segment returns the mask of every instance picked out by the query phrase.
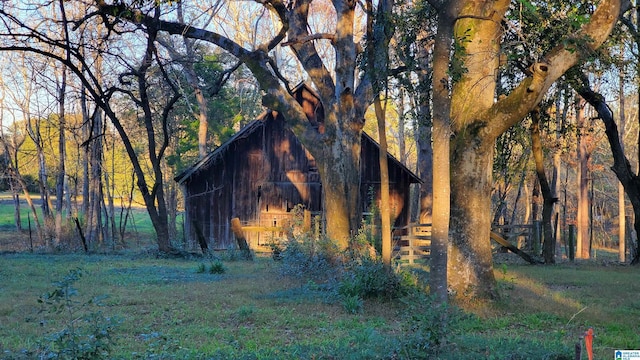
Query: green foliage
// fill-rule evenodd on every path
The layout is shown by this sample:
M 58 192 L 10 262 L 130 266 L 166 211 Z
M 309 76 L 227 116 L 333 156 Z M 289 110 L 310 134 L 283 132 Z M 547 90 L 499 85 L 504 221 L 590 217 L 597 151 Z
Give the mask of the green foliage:
M 100 301 L 104 298 L 96 298 L 83 302 L 76 299 L 78 292 L 74 285 L 83 275 L 82 269 L 78 268 L 69 271 L 67 275 L 60 281 L 54 282 L 55 289 L 38 298 L 38 302 L 45 307 L 41 311 L 61 315 L 65 318 L 63 328 L 48 335 L 45 343 L 41 344 L 40 359 L 108 359 L 114 344 L 113 333 L 117 323 L 112 318 L 106 317 L 99 311 L 92 308 L 103 305 Z
M 307 234 L 296 238 L 291 238 L 283 244 L 284 248 L 281 253 L 281 271 L 283 275 L 326 281 L 335 279 L 338 274 L 337 264 L 338 252 L 333 242 L 328 239 L 323 237 L 316 239 L 312 236 Z
M 226 269 L 221 261 L 215 261 L 211 263 L 209 269 L 209 273 L 214 274 L 222 274 L 226 272 Z
M 408 328 L 406 332 L 409 335 L 403 340 L 402 352 L 403 358 L 418 359 L 427 359 L 435 357 L 446 342 L 450 341 L 453 335 L 450 330 L 455 327 L 457 313 L 448 308 L 447 304 L 441 305 L 437 305 L 433 303 L 431 298 L 419 293 L 414 293 L 412 299 L 403 301 L 407 306 L 406 315 L 408 319 L 407 324 Z
M 452 83 L 455 83 L 461 80 L 462 78 L 468 71 L 464 64 L 465 62 L 465 58 L 467 55 L 466 48 L 466 44 L 470 42 L 470 29 L 467 29 L 462 36 L 455 36 L 453 44 L 453 56 L 452 56 L 449 68 L 449 74 L 451 78 Z
M 353 314 L 361 313 L 364 305 L 363 300 L 359 295 L 346 295 L 342 297 L 341 302 L 344 308 L 348 313 Z
M 415 279 L 407 273 L 395 270 L 385 265 L 378 259 L 373 259 L 368 256 L 354 253 L 348 258 L 339 257 L 332 243 L 325 245 L 326 240 L 316 240 L 311 236 L 303 234 L 297 238 L 290 239 L 283 249 L 279 248 L 280 254 L 278 258 L 281 262 L 281 270 L 284 275 L 300 277 L 305 279 L 318 280 L 330 285 L 346 311 L 353 314 L 361 312 L 364 306 L 363 299 L 382 299 L 386 300 L 397 299 L 406 294 L 415 287 Z M 351 242 L 367 240 L 356 238 Z
M 371 298 L 380 298 L 388 300 L 397 299 L 408 292 L 407 284 L 401 274 L 390 267 L 382 263 L 381 260 L 365 258 L 346 265 L 346 270 L 338 288 L 339 294 L 344 297 L 358 296 L 364 299 Z
M 587 23 L 593 10 L 593 3 L 588 1 L 576 1 L 570 2 L 557 0 L 544 2 L 525 0 L 519 0 L 519 6 L 515 6 L 507 13 L 508 19 L 515 25 L 509 27 L 505 33 L 503 53 L 507 56 L 508 61 L 512 66 L 509 77 L 517 82 L 516 72 L 525 70 L 533 63 L 542 58 L 553 46 L 557 45 L 559 40 L 569 46 L 569 50 L 584 50 L 586 44 L 591 40 L 586 38 L 570 38 L 571 35 L 576 34 L 581 27 Z
M 194 62 L 194 69 L 201 82 L 201 86 L 207 100 L 207 107 L 208 131 L 211 149 L 231 138 L 237 128 L 256 118 L 260 110 L 257 91 L 254 95 L 251 90 L 238 91 L 224 81 L 224 69 L 223 64 L 231 62 L 227 54 L 213 53 L 205 47 L 196 48 L 197 55 L 201 60 Z M 183 72 L 176 72 L 175 76 L 183 85 L 179 86 L 185 91 L 184 97 L 174 107 L 175 120 L 174 131 L 178 136 L 173 152 L 167 156 L 167 163 L 174 168 L 175 173 L 179 173 L 192 164 L 198 159 L 198 141 L 199 121 L 196 115 L 199 111 L 193 88 L 187 85 Z M 236 76 L 243 76 L 243 67 L 236 72 Z M 216 143 L 210 141 L 216 139 Z

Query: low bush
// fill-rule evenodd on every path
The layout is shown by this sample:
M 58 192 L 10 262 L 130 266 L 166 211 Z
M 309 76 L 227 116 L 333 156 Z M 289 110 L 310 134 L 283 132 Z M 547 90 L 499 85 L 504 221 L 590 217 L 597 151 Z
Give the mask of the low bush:
M 83 302 L 75 299 L 79 292 L 72 286 L 82 277 L 83 271 L 79 268 L 70 271 L 62 280 L 54 283 L 55 289 L 41 296 L 37 301 L 43 306 L 41 313 L 57 314 L 61 316 L 62 327 L 56 331 L 51 332 L 39 346 L 38 359 L 108 359 L 111 351 L 115 343 L 113 337 L 114 331 L 117 325 L 117 321 L 104 315 L 96 308 L 101 305 L 102 297 L 91 299 Z M 41 324 L 49 324 L 48 320 L 42 319 Z
M 358 295 L 365 299 L 372 298 L 395 299 L 406 293 L 407 289 L 403 281 L 403 276 L 389 266 L 386 266 L 382 261 L 375 259 L 365 258 L 347 265 L 347 269 L 339 287 L 339 291 L 341 295 L 346 296 Z
M 310 279 L 317 281 L 333 281 L 337 278 L 340 267 L 337 258 L 335 247 L 329 240 L 325 239 L 316 240 L 309 237 L 303 237 L 300 239 L 289 239 L 285 244 L 280 252 L 281 268 L 282 275 Z
M 221 261 L 215 261 L 213 262 L 212 262 L 209 269 L 209 273 L 214 274 L 222 274 L 226 272 L 226 269 Z
M 398 271 L 386 265 L 379 258 L 371 258 L 367 251 L 350 252 L 345 255 L 340 256 L 333 243 L 326 239 L 317 240 L 309 235 L 302 234 L 296 238 L 289 239 L 284 246 L 278 247 L 279 254 L 277 259 L 281 266 L 281 273 L 286 276 L 293 276 L 311 281 L 327 284 L 334 292 L 334 298 L 338 299 L 348 313 L 358 313 L 362 311 L 365 299 L 374 298 L 386 300 L 396 299 L 408 293 L 410 289 L 415 288 L 416 280 L 410 274 Z

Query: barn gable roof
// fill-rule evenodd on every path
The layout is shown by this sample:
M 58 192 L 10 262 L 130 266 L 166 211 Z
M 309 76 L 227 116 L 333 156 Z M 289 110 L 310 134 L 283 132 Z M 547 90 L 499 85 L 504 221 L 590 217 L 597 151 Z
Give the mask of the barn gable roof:
M 268 109 L 256 119 L 247 125 L 220 146 L 190 167 L 175 177 L 174 180 L 180 184 L 182 184 L 194 175 L 207 168 L 212 164 L 235 142 L 250 135 L 255 131 L 263 126 L 265 121 L 270 114 L 276 114 Z M 391 154 L 388 154 L 388 159 L 396 166 L 406 173 L 412 183 L 422 183 L 421 179 Z M 296 93 L 306 90 L 310 92 L 314 97 L 319 98 L 313 89 L 303 82 L 295 87 L 291 92 Z M 372 143 L 376 149 L 380 148 L 379 143 L 363 131 L 362 134 L 362 141 L 368 141 Z
M 180 184 L 184 183 L 188 179 L 202 170 L 207 168 L 212 164 L 236 141 L 246 137 L 253 133 L 256 129 L 261 128 L 264 124 L 264 119 L 266 116 L 266 111 L 257 119 L 252 121 L 214 150 L 175 177 L 174 180 Z
M 408 168 L 401 162 L 397 159 L 390 153 L 387 153 L 388 159 L 389 160 L 403 171 L 407 173 L 412 183 L 422 183 L 422 181 L 417 174 L 416 174 Z M 380 147 L 379 143 L 364 131 L 362 131 L 362 137 L 363 141 L 370 141 L 379 151 Z
M 180 184 L 182 184 L 194 175 L 203 170 L 205 170 L 219 158 L 233 143 L 250 135 L 255 131 L 263 126 L 267 114 L 265 113 L 247 125 L 225 142 L 213 151 L 190 167 L 185 170 L 173 179 Z M 412 183 L 420 183 L 422 182 L 419 177 L 392 155 L 388 153 L 388 159 L 396 166 L 406 172 Z M 378 150 L 380 144 L 364 131 L 362 133 L 362 141 L 370 141 Z

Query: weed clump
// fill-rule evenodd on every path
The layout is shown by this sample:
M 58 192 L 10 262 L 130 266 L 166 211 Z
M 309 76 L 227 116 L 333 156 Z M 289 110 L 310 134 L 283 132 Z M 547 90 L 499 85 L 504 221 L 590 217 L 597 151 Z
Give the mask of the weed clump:
M 226 272 L 226 269 L 221 261 L 215 261 L 210 264 L 209 273 L 214 274 L 222 274 Z
M 222 261 L 216 259 L 212 261 L 211 262 L 208 268 L 207 267 L 204 263 L 199 263 L 196 269 L 196 273 L 200 274 L 208 272 L 208 273 L 213 274 L 223 274 L 227 271 Z

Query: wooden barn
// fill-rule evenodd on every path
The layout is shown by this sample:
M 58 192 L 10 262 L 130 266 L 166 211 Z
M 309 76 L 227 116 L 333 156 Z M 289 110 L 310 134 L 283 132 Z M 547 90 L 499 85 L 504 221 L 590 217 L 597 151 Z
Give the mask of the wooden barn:
M 257 228 L 263 227 L 271 230 L 245 232 L 245 236 L 253 250 L 267 245 L 282 234 L 272 229 L 286 225 L 293 215 L 292 211 L 298 204 L 315 214 L 322 214 L 322 186 L 315 160 L 301 144 L 292 132 L 286 129 L 284 121 L 278 113 L 268 111 L 242 129 L 222 145 L 179 175 L 174 179 L 182 186 L 185 199 L 185 235 L 192 244 L 204 239 L 211 250 L 228 249 L 237 247 L 231 224 L 232 218 L 239 218 L 243 226 Z M 410 184 L 420 182 L 419 178 L 393 157 L 389 155 L 389 168 L 391 208 L 395 218 L 395 226 L 406 226 L 409 222 L 409 194 Z M 361 197 L 365 211 L 370 208 L 372 198 L 379 199 L 380 178 L 379 173 L 379 146 L 371 137 L 363 133 L 361 151 Z M 297 87 L 295 93 L 311 122 L 317 126 L 322 126 L 323 112 L 315 93 L 304 85 Z

